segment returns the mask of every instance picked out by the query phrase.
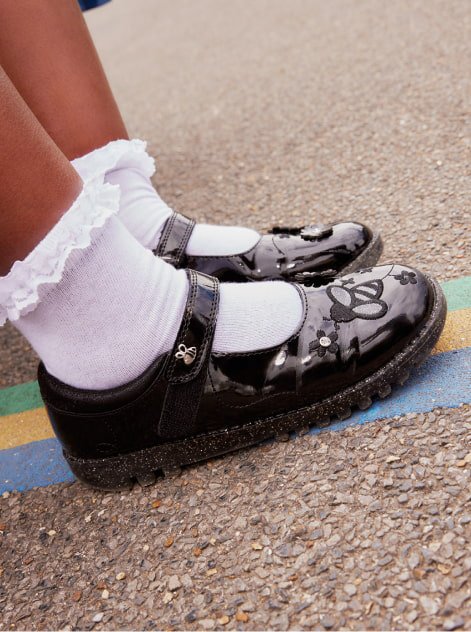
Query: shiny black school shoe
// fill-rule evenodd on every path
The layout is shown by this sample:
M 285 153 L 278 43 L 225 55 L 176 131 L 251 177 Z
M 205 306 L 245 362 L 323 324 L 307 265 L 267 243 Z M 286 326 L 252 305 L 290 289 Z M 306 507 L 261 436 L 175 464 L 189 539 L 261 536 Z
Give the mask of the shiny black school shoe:
M 444 323 L 447 304 L 437 283 L 414 270 L 397 265 L 386 265 L 337 279 L 321 287 L 297 287 L 304 303 L 304 319 L 298 330 L 289 340 L 275 347 L 246 353 L 213 353 L 212 344 L 218 313 L 218 281 L 214 278 L 189 270 L 190 290 L 183 321 L 173 350 L 157 359 L 139 378 L 121 387 L 105 391 L 87 391 L 70 387 L 49 375 L 42 364 L 39 369 L 39 384 L 55 433 L 63 445 L 65 457 L 77 478 L 95 487 L 109 489 L 129 488 L 135 480 L 147 485 L 155 480 L 155 474 L 254 444 L 264 439 L 335 418 L 347 418 L 353 407 L 368 408 L 374 395 L 387 396 L 393 384 L 404 382 L 410 370 L 428 355 L 438 338 Z
M 159 243 L 154 253 L 176 267 L 192 269 L 216 277 L 221 281 L 230 282 L 273 280 L 301 281 L 306 274 L 317 276 L 339 274 L 346 274 L 376 264 L 382 252 L 381 237 L 362 224 L 350 222 L 325 225 L 321 224 L 295 228 L 274 227 L 270 234 L 264 235 L 254 247 L 244 253 L 230 256 L 189 256 L 184 253 L 196 222 L 180 214 L 174 212 L 165 224 Z

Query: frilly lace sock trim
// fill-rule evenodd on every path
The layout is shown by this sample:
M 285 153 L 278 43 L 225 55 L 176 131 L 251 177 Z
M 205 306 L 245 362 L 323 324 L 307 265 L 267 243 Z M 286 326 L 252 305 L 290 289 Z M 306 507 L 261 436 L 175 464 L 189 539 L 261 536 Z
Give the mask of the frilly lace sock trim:
M 118 211 L 119 203 L 119 187 L 103 183 L 101 177 L 86 183 L 81 193 L 72 206 L 46 236 L 24 260 L 15 262 L 7 276 L 0 278 L 0 327 L 8 320 L 14 321 L 34 310 L 45 294 L 61 280 L 68 258 L 72 252 L 89 247 L 96 233 L 105 226 L 108 219 Z
M 127 140 L 120 140 L 112 141 L 106 145 L 72 161 L 72 164 L 81 177 L 85 182 L 114 170 L 122 168 L 134 168 L 150 178 L 155 172 L 155 160 L 146 152 L 147 143 L 139 139 Z

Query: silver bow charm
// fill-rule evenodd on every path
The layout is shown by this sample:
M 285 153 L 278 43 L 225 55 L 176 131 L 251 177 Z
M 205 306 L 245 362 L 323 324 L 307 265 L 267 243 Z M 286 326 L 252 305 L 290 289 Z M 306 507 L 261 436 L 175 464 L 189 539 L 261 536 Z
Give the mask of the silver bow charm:
M 183 360 L 186 365 L 190 365 L 194 362 L 197 352 L 196 347 L 191 347 L 187 348 L 183 343 L 179 345 L 177 353 L 175 354 L 175 358 Z

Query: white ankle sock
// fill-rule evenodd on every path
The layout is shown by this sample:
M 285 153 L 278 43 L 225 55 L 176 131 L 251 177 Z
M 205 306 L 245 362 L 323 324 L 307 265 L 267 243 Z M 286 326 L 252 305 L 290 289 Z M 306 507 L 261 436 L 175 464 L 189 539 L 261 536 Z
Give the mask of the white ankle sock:
M 106 389 L 124 384 L 138 376 L 161 354 L 172 349 L 180 326 L 188 291 L 186 274 L 165 263 L 139 244 L 113 215 L 118 205 L 117 187 L 90 181 L 72 207 L 24 261 L 15 263 L 8 275 L 0 279 L 0 326 L 8 317 L 30 342 L 50 373 L 71 386 L 89 389 Z M 220 352 L 242 352 L 281 344 L 296 331 L 303 317 L 302 302 L 295 287 L 283 282 L 267 282 L 255 284 L 221 284 L 220 308 L 213 349 Z
M 153 249 L 157 246 L 164 224 L 173 211 L 160 197 L 151 182 L 151 177 L 155 170 L 154 160 L 146 153 L 146 143 L 137 139 L 114 141 L 72 162 L 84 181 L 104 174 L 107 182 L 120 186 L 121 193 L 119 217 L 136 239 L 147 248 Z M 251 229 L 243 227 L 222 226 L 203 224 L 196 224 L 186 250 L 188 255 L 201 256 L 233 255 L 249 251 L 260 239 L 260 234 Z
M 300 296 L 294 285 L 281 281 L 269 281 L 253 283 L 224 283 L 220 285 L 220 299 L 219 312 L 213 347 L 215 351 L 228 353 L 245 352 L 266 348 L 280 344 L 284 342 L 299 329 L 304 315 L 304 307 Z

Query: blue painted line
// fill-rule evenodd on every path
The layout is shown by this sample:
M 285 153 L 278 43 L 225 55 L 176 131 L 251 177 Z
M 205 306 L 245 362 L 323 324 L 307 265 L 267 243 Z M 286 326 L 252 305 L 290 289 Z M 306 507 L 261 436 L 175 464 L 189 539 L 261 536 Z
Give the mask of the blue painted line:
M 332 423 L 326 428 L 311 428 L 311 434 L 316 434 L 325 430 L 336 431 L 355 425 L 361 425 L 382 419 L 405 415 L 409 413 L 425 413 L 437 408 L 456 408 L 463 404 L 471 404 L 471 346 L 460 350 L 456 350 L 431 356 L 422 366 L 416 369 L 404 386 L 394 389 L 390 396 L 383 400 L 375 401 L 371 407 L 365 411 L 357 411 L 347 420 Z
M 397 388 L 387 399 L 377 401 L 366 411 L 358 411 L 347 420 L 333 423 L 327 428 L 312 428 L 311 434 L 328 431 L 338 431 L 350 426 L 363 424 L 412 412 L 428 412 L 438 407 L 455 408 L 462 403 L 471 403 L 471 346 L 464 349 L 438 354 L 429 358 L 425 364 L 414 372 L 410 380 L 401 388 Z M 63 457 L 59 443 L 53 438 L 2 451 L 0 461 L 0 493 L 13 490 L 23 491 L 38 487 L 75 480 Z
M 24 491 L 37 487 L 43 487 L 58 483 L 75 480 L 62 454 L 62 449 L 57 439 L 46 439 L 2 451 L 0 461 L 0 493 L 13 490 Z

